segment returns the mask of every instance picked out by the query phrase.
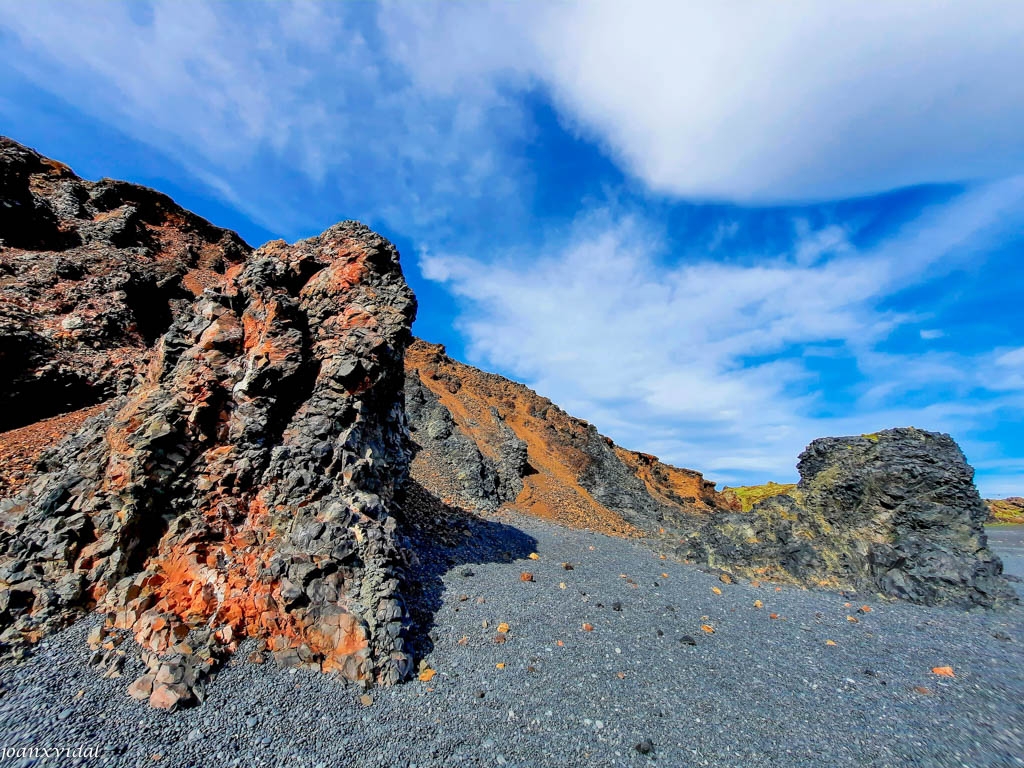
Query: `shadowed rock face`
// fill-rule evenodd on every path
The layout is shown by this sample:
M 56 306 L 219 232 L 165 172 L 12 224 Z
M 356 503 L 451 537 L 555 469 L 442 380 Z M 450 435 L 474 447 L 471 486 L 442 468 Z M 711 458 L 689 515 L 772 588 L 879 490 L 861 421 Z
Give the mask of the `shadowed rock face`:
M 446 502 L 471 509 L 492 511 L 506 504 L 550 520 L 615 535 L 633 536 L 679 525 L 690 517 L 708 514 L 722 503 L 712 484 L 696 472 L 663 464 L 655 457 L 620 448 L 585 421 L 574 418 L 523 385 L 457 362 L 445 354 L 444 347 L 416 340 L 406 354 L 406 401 L 415 453 L 411 473 L 418 482 Z
M 130 693 L 167 709 L 201 697 L 204 673 L 245 636 L 262 638 L 280 663 L 338 672 L 354 681 L 390 684 L 406 676 L 412 666 L 402 638 L 406 613 L 399 591 L 403 553 L 390 512 L 394 490 L 407 472 L 401 365 L 416 307 L 391 244 L 356 222 L 345 222 L 301 243 L 269 242 L 179 314 L 150 355 L 144 379 L 45 459 L 44 472 L 15 499 L 0 503 L 0 640 L 8 652 L 16 652 L 94 605 L 109 615 L 107 631 L 128 630 L 145 652 L 150 671 L 131 686 Z M 116 675 L 120 653 L 101 632 L 95 663 Z
M 208 286 L 222 284 L 227 270 L 245 259 L 252 249 L 235 234 L 214 226 L 178 206 L 167 196 L 137 185 L 106 179 L 96 182 L 82 181 L 68 167 L 0 136 L 0 371 L 0 432 L 124 394 L 144 368 L 146 352 L 170 324 Z
M 813 441 L 799 458 L 800 482 L 792 493 L 775 495 L 758 502 L 748 514 L 722 515 L 690 534 L 680 553 L 722 567 L 792 577 L 804 582 L 869 591 L 930 605 L 991 606 L 1016 599 L 1002 575 L 1002 563 L 988 548 L 983 525 L 988 512 L 973 483 L 973 472 L 955 442 L 947 435 L 902 427 L 859 437 L 825 438 Z

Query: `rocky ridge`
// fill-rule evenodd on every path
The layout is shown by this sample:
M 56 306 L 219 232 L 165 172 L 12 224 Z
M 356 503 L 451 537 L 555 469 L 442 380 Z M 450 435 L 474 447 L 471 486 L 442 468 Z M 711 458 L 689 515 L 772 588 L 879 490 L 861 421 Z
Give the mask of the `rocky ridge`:
M 416 340 L 406 353 L 406 402 L 415 454 L 411 469 L 412 477 L 443 500 L 474 510 L 494 511 L 505 504 L 552 521 L 615 535 L 637 536 L 666 527 L 676 527 L 692 517 L 700 517 L 730 506 L 699 473 L 662 464 L 656 457 L 623 449 L 598 433 L 593 425 L 571 416 L 525 386 L 451 359 L 442 346 Z
M 989 512 L 987 522 L 1017 525 L 1024 524 L 1024 497 L 1009 497 L 1002 499 L 985 499 Z

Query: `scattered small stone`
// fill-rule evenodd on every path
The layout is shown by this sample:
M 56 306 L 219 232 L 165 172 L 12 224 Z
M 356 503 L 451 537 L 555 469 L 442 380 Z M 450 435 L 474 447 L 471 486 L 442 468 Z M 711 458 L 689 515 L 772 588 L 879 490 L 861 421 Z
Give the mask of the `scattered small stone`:
M 373 703 L 373 697 L 367 694 L 362 694 L 359 698 L 360 703 L 365 707 L 370 707 Z
M 688 635 L 683 635 L 679 640 L 680 643 L 685 645 L 696 646 L 697 644 L 696 640 L 692 636 Z
M 520 580 L 524 582 L 534 582 L 534 577 L 532 573 L 523 571 L 520 576 Z
M 645 739 L 635 745 L 636 751 L 643 755 L 649 754 L 653 751 L 654 747 L 653 742 L 649 739 Z
M 461 576 L 466 577 L 466 578 L 471 577 L 475 575 L 473 570 L 469 568 L 464 568 L 461 572 Z
M 564 570 L 569 571 L 574 570 L 574 566 L 569 562 L 564 562 L 560 564 L 562 565 L 561 566 Z
M 611 606 L 613 611 L 620 612 L 622 611 L 622 603 L 619 601 L 614 601 Z

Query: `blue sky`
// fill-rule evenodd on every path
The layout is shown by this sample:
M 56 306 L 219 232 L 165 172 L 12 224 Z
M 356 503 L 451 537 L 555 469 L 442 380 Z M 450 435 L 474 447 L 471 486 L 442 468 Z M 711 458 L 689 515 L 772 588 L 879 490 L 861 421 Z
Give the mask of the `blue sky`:
M 18 3 L 0 0 L 0 131 L 70 164 L 84 178 L 111 176 L 150 185 L 253 243 L 310 236 L 343 218 L 360 218 L 395 241 L 421 305 L 415 331 L 464 360 L 523 381 L 618 441 L 729 484 L 793 479 L 796 455 L 813 437 L 909 425 L 949 432 L 963 444 L 984 495 L 1024 494 L 1024 52 L 1024 5 L 1001 2 L 733 2 L 545 3 Z

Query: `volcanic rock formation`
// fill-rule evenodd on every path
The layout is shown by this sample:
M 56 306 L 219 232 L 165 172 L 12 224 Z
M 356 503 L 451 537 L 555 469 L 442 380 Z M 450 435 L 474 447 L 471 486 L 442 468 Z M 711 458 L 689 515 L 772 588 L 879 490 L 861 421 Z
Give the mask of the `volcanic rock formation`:
M 973 472 L 955 442 L 948 435 L 902 427 L 864 436 L 816 439 L 799 457 L 800 483 L 789 493 L 775 493 L 754 504 L 748 514 L 724 514 L 691 532 L 677 551 L 683 556 L 747 573 L 753 571 L 828 586 L 869 591 L 924 604 L 948 604 L 962 607 L 989 606 L 1017 600 L 1002 574 L 1002 562 L 988 549 L 984 526 L 987 510 L 973 483 Z
M 415 340 L 406 353 L 406 402 L 415 454 L 411 469 L 412 477 L 443 500 L 473 510 L 492 511 L 505 504 L 549 520 L 611 534 L 637 536 L 664 528 L 677 528 L 691 518 L 707 515 L 719 507 L 731 507 L 699 473 L 662 464 L 656 457 L 622 449 L 588 423 L 570 416 L 551 402 L 522 385 L 452 360 L 441 346 Z
M 246 259 L 252 249 L 234 233 L 216 227 L 181 208 L 165 195 L 137 185 L 106 179 L 96 182 L 82 181 L 68 167 L 0 136 L 0 371 L 0 432 L 124 394 L 144 367 L 146 352 L 179 312 L 186 311 L 205 287 L 223 283 L 226 270 Z
M 11 140 L 0 141 L 0 447 L 0 656 L 18 657 L 43 635 L 96 608 L 107 618 L 90 638 L 94 665 L 110 677 L 121 674 L 128 635 L 141 647 L 148 671 L 129 686 L 129 694 L 166 709 L 204 698 L 204 681 L 243 638 L 256 638 L 282 664 L 331 671 L 364 684 L 397 682 L 412 670 L 402 592 L 407 549 L 393 513 L 403 479 L 413 476 L 404 500 L 411 521 L 454 506 L 489 513 L 509 506 L 562 524 L 646 539 L 661 551 L 734 573 L 876 592 L 918 602 L 990 606 L 1014 599 L 981 528 L 986 514 L 963 456 L 950 437 L 911 429 L 815 441 L 801 457 L 799 485 L 718 491 L 699 474 L 620 447 L 522 385 L 456 362 L 441 347 L 410 339 L 415 304 L 392 245 L 357 222 L 345 222 L 295 246 L 273 241 L 254 252 L 234 234 L 214 227 L 151 190 L 115 181 L 88 182 Z
M 395 488 L 407 471 L 401 365 L 416 307 L 391 244 L 355 222 L 347 222 L 293 246 L 273 241 L 230 270 L 175 318 L 150 355 L 144 378 L 43 460 L 43 473 L 16 498 L 0 503 L 0 642 L 12 653 L 94 606 L 108 614 L 107 628 L 95 638 L 98 664 L 114 675 L 123 661 L 106 631 L 130 630 L 145 653 L 150 671 L 131 686 L 130 693 L 167 709 L 203 696 L 202 680 L 215 661 L 245 637 L 261 637 L 280 663 L 337 672 L 354 681 L 392 683 L 407 675 L 412 663 L 403 648 L 405 610 L 399 592 L 402 554 L 390 508 Z

